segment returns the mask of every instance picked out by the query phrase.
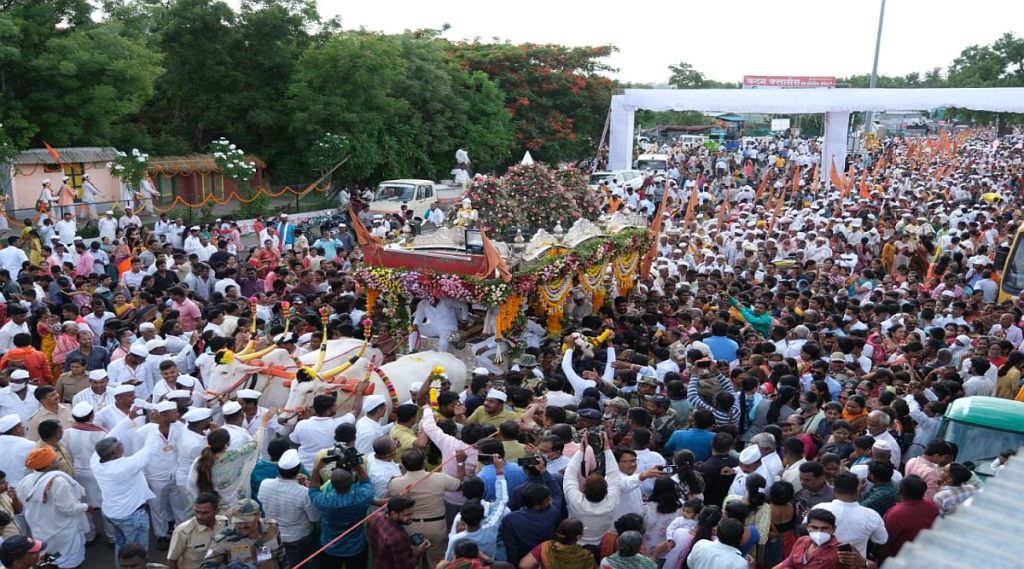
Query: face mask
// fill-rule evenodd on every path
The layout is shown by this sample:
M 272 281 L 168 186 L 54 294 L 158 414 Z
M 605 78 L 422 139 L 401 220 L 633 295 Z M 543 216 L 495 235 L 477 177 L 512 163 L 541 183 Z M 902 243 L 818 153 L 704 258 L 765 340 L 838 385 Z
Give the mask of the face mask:
M 826 532 L 809 532 L 809 537 L 816 545 L 820 546 L 828 542 L 831 538 L 833 534 Z
M 16 392 L 20 392 L 20 391 L 24 390 L 27 384 L 25 383 L 17 383 L 11 382 L 10 385 L 11 389 Z

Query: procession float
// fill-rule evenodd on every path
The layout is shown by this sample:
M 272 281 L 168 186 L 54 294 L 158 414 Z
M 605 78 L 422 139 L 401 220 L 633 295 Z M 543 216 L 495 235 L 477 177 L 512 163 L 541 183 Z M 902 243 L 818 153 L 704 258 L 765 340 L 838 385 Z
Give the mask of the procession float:
M 382 324 L 377 333 L 392 340 L 398 353 L 409 351 L 404 340 L 410 335 L 414 302 L 429 299 L 451 299 L 490 314 L 495 339 L 512 355 L 521 349 L 519 340 L 526 326 L 527 312 L 545 324 L 549 335 L 562 331 L 565 305 L 574 289 L 588 294 L 595 313 L 604 304 L 608 294 L 627 294 L 636 284 L 643 256 L 654 242 L 656 229 L 648 227 L 648 217 L 626 211 L 602 212 L 602 199 L 589 188 L 583 175 L 571 169 L 553 170 L 539 163 L 512 166 L 503 177 L 473 180 L 461 203 L 444 227 L 415 236 L 406 228 L 391 240 L 376 238 L 354 217 L 363 259 L 353 273 L 367 300 L 366 313 Z

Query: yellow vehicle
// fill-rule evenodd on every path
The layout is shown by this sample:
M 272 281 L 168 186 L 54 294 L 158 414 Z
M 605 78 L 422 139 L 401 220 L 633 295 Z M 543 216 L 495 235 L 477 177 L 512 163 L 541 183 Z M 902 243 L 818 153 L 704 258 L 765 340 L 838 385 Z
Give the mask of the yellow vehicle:
M 1016 300 L 1024 288 L 1024 224 L 1020 225 L 1011 240 L 1008 253 L 1002 249 L 996 253 L 994 266 L 1002 268 L 1000 275 L 999 302 Z M 999 258 L 1005 255 L 1004 259 Z

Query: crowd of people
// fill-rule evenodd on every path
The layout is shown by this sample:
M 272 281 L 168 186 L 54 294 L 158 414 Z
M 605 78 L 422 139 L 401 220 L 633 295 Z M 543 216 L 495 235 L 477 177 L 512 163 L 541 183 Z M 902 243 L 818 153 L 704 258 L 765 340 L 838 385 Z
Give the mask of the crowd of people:
M 339 392 L 319 394 L 289 422 L 261 403 L 261 392 L 238 385 L 232 393 L 207 392 L 214 369 L 255 339 L 298 357 L 318 349 L 322 340 L 362 337 L 367 300 L 352 274 L 361 254 L 350 222 L 307 235 L 283 216 L 256 226 L 257 246 L 246 249 L 235 221 L 190 227 L 161 217 L 151 228 L 129 213 L 88 244 L 46 217 L 0 248 L 0 538 L 0 563 L 9 568 L 82 566 L 97 547 L 110 546 L 121 569 L 146 566 L 151 536 L 172 569 L 317 567 L 590 569 L 831 568 L 876 567 L 941 516 L 953 515 L 983 487 L 955 444 L 936 438 L 939 421 L 950 402 L 970 395 L 1022 400 L 1021 299 L 999 300 L 997 253 L 1021 223 L 1022 138 L 977 131 L 943 146 L 891 138 L 853 164 L 862 188 L 841 190 L 818 178 L 816 141 L 780 139 L 725 151 L 667 145 L 670 169 L 648 176 L 640 187 L 602 186 L 607 209 L 626 207 L 654 215 L 666 191 L 668 206 L 651 273 L 598 307 L 581 290 L 570 296 L 565 331 L 554 334 L 531 312 L 518 355 L 501 361 L 485 336 L 463 353 L 472 369 L 464 389 L 451 392 L 431 375 L 413 386 L 410 400 L 392 408 L 386 398 L 357 386 L 354 412 L 336 416 Z M 447 338 L 484 313 L 445 301 L 414 308 L 417 334 L 437 336 L 444 350 L 458 350 Z M 1014 452 L 1007 448 L 991 465 L 997 474 Z M 285 332 L 283 301 L 297 313 Z M 326 338 L 321 331 L 321 308 L 329 314 Z

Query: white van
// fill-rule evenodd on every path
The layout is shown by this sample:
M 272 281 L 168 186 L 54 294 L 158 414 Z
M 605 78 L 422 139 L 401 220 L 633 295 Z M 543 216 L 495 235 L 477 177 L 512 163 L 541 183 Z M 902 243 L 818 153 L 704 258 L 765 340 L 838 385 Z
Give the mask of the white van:
M 652 173 L 663 173 L 667 171 L 669 158 L 668 154 L 640 154 L 635 163 L 636 170 L 646 171 Z
M 416 179 L 399 179 L 384 181 L 379 184 L 373 200 L 369 205 L 369 213 L 394 213 L 400 211 L 402 205 L 406 205 L 417 217 L 423 217 L 426 211 L 436 202 L 440 201 L 443 205 L 457 202 L 458 196 L 462 194 L 462 190 L 428 180 Z

